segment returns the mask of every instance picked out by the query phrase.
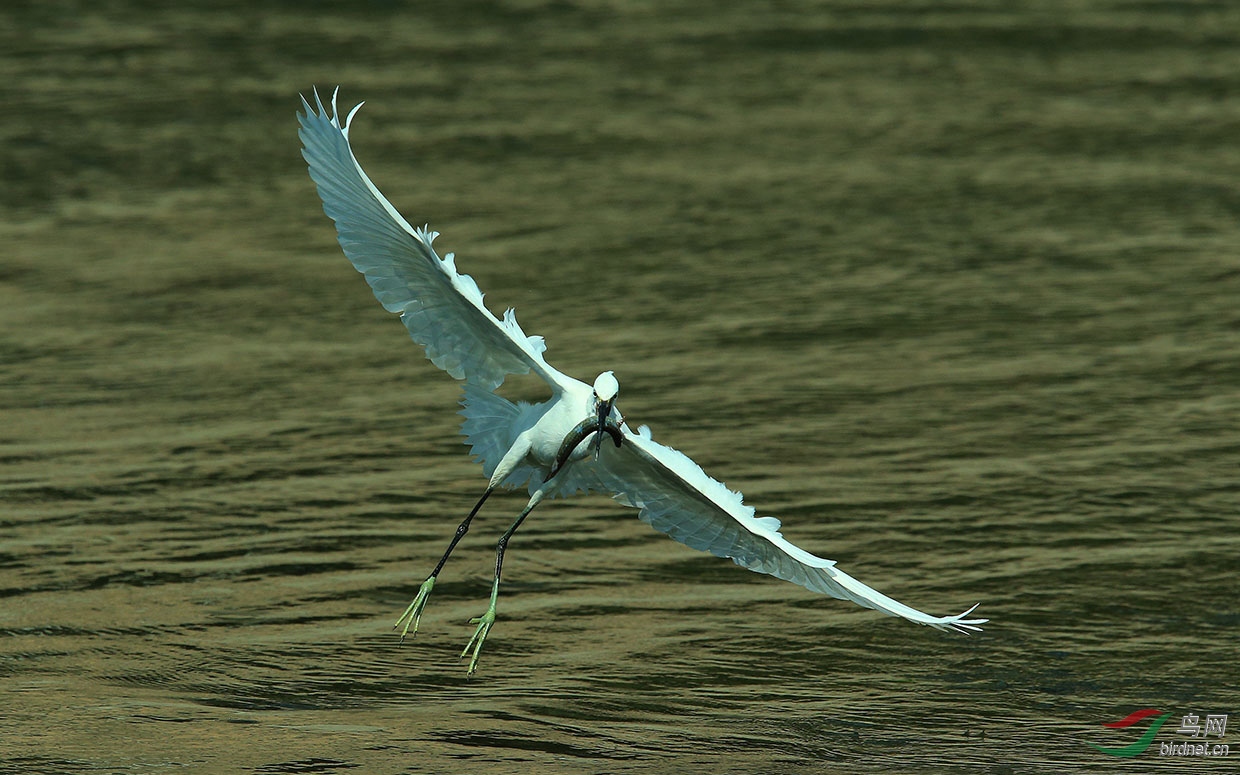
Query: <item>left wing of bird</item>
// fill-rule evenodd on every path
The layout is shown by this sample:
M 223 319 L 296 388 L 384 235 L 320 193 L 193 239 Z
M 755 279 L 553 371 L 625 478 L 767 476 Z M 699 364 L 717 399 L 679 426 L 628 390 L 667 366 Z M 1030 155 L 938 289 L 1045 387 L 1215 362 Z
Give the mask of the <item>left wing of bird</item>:
M 525 335 L 510 308 L 500 321 L 483 305 L 483 296 L 471 276 L 457 273 L 452 253 L 441 259 L 431 246 L 437 233 L 411 227 L 374 185 L 355 159 L 349 140 L 349 126 L 360 104 L 341 122 L 334 94 L 329 114 L 316 91 L 314 107 L 303 97 L 304 114 L 298 114 L 302 152 L 323 203 L 325 213 L 336 222 L 340 246 L 355 268 L 365 276 L 377 299 L 391 312 L 399 313 L 412 338 L 425 348 L 429 360 L 455 377 L 494 391 L 508 374 L 536 372 L 556 391 L 570 379 L 547 364 L 542 356 L 545 346 L 541 337 Z
M 624 427 L 624 443 L 616 450 L 606 443 L 599 461 L 585 470 L 592 470 L 602 489 L 610 490 L 617 501 L 639 509 L 639 519 L 689 547 L 732 559 L 737 564 L 882 613 L 944 630 L 963 632 L 979 631 L 987 619 L 966 619 L 976 606 L 956 616 L 935 617 L 901 603 L 860 582 L 837 568 L 835 562 L 813 555 L 789 542 L 779 533 L 780 521 L 773 517 L 755 517 L 753 508 L 744 504 L 741 495 L 712 478 L 683 453 L 654 441 L 644 425 L 636 434 Z

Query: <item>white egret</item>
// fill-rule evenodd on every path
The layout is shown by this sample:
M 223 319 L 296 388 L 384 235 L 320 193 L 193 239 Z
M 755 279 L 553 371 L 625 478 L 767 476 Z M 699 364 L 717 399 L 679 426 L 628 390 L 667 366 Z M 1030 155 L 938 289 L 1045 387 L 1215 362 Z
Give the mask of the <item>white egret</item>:
M 682 453 L 653 441 L 647 426 L 632 432 L 615 405 L 620 386 L 611 371 L 604 371 L 589 385 L 561 373 L 546 362 L 542 337 L 525 335 L 510 308 L 499 319 L 488 310 L 474 279 L 457 271 L 452 253 L 440 258 L 431 246 L 438 233 L 410 226 L 373 184 L 352 153 L 348 130 L 360 104 L 341 122 L 334 93 L 330 113 L 315 90 L 315 106 L 302 98 L 304 113 L 298 115 L 304 157 L 327 214 L 336 224 L 341 249 L 389 312 L 399 313 L 413 340 L 424 347 L 430 361 L 464 383 L 463 433 L 489 479 L 483 494 L 459 526 L 446 551 L 395 626 L 416 634 L 427 600 L 446 561 L 489 495 L 498 487 L 515 488 L 528 483 L 529 501 L 498 542 L 490 603 L 484 614 L 469 621 L 477 626 L 461 657 L 472 654 L 468 670 L 472 674 L 495 618 L 502 563 L 508 541 L 537 504 L 549 495 L 568 495 L 581 491 L 606 493 L 624 505 L 639 509 L 639 519 L 687 546 L 733 560 L 737 564 L 870 609 L 943 630 L 967 633 L 988 620 L 966 618 L 977 605 L 956 616 L 934 617 L 899 602 L 846 575 L 832 560 L 820 558 L 786 541 L 774 516 L 755 517 L 753 508 Z M 532 372 L 547 382 L 551 399 L 536 405 L 512 403 L 494 392 L 508 375 Z

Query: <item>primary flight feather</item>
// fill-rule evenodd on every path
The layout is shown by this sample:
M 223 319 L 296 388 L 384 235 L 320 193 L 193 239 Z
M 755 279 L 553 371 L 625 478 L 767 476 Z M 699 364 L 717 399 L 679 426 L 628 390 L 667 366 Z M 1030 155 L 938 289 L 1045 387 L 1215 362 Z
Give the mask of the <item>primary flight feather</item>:
M 546 363 L 542 337 L 525 335 L 510 308 L 500 319 L 489 311 L 473 278 L 457 271 L 452 253 L 441 258 L 432 247 L 438 233 L 411 226 L 377 189 L 354 157 L 348 131 L 360 103 L 341 122 L 334 93 L 328 110 L 315 90 L 313 106 L 303 96 L 299 135 L 305 159 L 327 215 L 335 222 L 341 248 L 387 310 L 399 314 L 412 339 L 424 348 L 429 359 L 456 379 L 464 380 L 463 433 L 489 479 L 486 490 L 457 530 L 446 552 L 395 626 L 416 633 L 427 599 L 444 564 L 483 503 L 496 488 L 528 485 L 531 499 L 497 545 L 496 568 L 488 611 L 470 622 L 478 626 L 461 657 L 472 654 L 468 673 L 474 673 L 482 646 L 493 624 L 504 552 L 509 538 L 543 497 L 582 491 L 608 493 L 620 503 L 639 509 L 639 519 L 687 546 L 731 559 L 740 565 L 864 607 L 940 629 L 963 632 L 980 630 L 986 619 L 967 618 L 974 608 L 955 616 L 935 617 L 900 603 L 840 571 L 833 561 L 818 557 L 785 540 L 775 517 L 757 517 L 740 495 L 709 476 L 686 455 L 654 441 L 645 425 L 632 432 L 615 406 L 620 386 L 611 371 L 604 372 L 590 385 L 563 374 Z M 552 398 L 541 404 L 514 404 L 494 392 L 508 375 L 533 373 L 545 380 Z

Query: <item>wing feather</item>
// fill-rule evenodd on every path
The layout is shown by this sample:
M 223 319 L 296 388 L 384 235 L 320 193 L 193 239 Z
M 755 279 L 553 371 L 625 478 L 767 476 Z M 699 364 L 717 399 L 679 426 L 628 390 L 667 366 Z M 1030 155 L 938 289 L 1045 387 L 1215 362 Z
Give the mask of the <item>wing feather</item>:
M 537 373 L 558 392 L 567 378 L 544 361 L 544 339 L 524 334 L 511 309 L 499 320 L 484 305 L 483 296 L 472 277 L 457 272 L 452 253 L 441 259 L 431 245 L 438 234 L 426 228 L 412 228 L 373 184 L 354 157 L 348 137 L 350 124 L 360 104 L 340 123 L 334 93 L 330 113 L 315 90 L 313 107 L 303 96 L 304 113 L 298 115 L 302 153 L 323 202 L 324 211 L 336 224 L 339 243 L 354 267 L 364 275 L 376 297 L 389 312 L 399 313 L 413 340 L 424 347 L 429 360 L 455 377 L 494 391 L 509 374 Z
M 821 593 L 890 615 L 944 630 L 963 632 L 980 630 L 986 619 L 967 619 L 973 608 L 956 616 L 934 617 L 901 603 L 860 582 L 836 567 L 836 562 L 813 555 L 788 541 L 779 533 L 780 522 L 772 517 L 755 517 L 753 508 L 744 504 L 741 495 L 705 474 L 699 465 L 679 451 L 653 441 L 648 428 L 643 426 L 635 435 L 625 426 L 625 443 L 617 450 L 606 444 L 604 454 L 592 469 L 600 487 L 611 491 L 618 502 L 640 509 L 639 519 L 689 547 L 725 557 L 746 568 L 792 582 Z
M 531 426 L 539 410 L 525 401 L 514 403 L 499 395 L 476 385 L 465 383 L 459 414 L 464 417 L 462 432 L 475 460 L 482 464 L 484 474 L 489 481 L 504 455 L 514 444 L 521 428 Z M 508 487 L 518 487 L 526 482 L 538 472 L 531 466 L 522 464 L 518 466 L 502 483 Z

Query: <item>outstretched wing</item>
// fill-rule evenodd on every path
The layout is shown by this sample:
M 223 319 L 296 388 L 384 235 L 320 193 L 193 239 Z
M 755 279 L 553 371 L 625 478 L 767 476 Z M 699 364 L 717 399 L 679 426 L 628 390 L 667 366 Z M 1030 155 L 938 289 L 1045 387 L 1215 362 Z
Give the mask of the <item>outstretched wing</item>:
M 780 522 L 773 517 L 755 517 L 753 508 L 743 504 L 741 495 L 706 475 L 701 468 L 683 453 L 653 441 L 645 425 L 635 434 L 624 427 L 625 441 L 618 450 L 606 443 L 601 458 L 591 467 L 600 484 L 620 503 L 639 508 L 639 519 L 689 547 L 732 559 L 743 567 L 790 581 L 815 591 L 885 613 L 939 629 L 962 632 L 979 631 L 987 619 L 967 619 L 973 608 L 956 616 L 934 617 L 901 603 L 864 584 L 835 567 L 835 562 L 812 555 L 786 540 L 779 532 Z
M 425 348 L 428 359 L 454 377 L 494 391 L 508 374 L 536 372 L 558 393 L 570 378 L 546 364 L 542 354 L 546 347 L 541 337 L 524 335 L 511 308 L 499 320 L 484 306 L 483 297 L 472 277 L 456 272 L 453 253 L 441 259 L 431 247 L 437 232 L 411 227 L 373 184 L 354 157 L 348 138 L 350 122 L 361 105 L 355 107 L 341 124 L 334 93 L 329 114 L 315 90 L 313 107 L 302 97 L 304 113 L 298 115 L 302 153 L 323 203 L 324 211 L 336 224 L 340 246 L 356 269 L 364 274 L 376 297 L 389 312 L 399 313 L 413 340 Z

